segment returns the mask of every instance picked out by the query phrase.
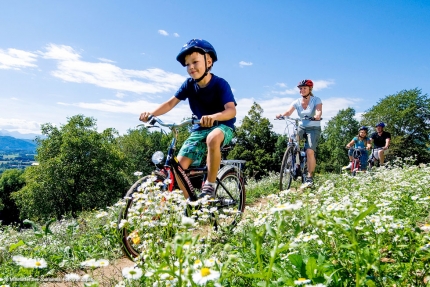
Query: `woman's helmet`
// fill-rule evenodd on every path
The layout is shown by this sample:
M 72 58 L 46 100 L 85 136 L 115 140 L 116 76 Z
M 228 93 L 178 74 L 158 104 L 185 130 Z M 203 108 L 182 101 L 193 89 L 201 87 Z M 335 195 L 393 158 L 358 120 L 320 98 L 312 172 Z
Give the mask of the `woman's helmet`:
M 385 124 L 382 122 L 378 123 L 375 127 L 378 127 L 379 126 L 383 128 L 385 127 Z
M 214 48 L 208 41 L 201 39 L 193 39 L 189 41 L 188 41 L 181 49 L 179 53 L 175 59 L 183 65 L 181 66 L 185 66 L 185 57 L 193 52 L 197 52 L 204 55 L 207 53 L 211 56 L 212 60 L 213 63 L 217 61 L 217 56 L 216 52 Z
M 362 126 L 358 129 L 359 133 L 362 129 L 363 130 L 367 132 L 368 132 L 368 127 L 364 126 Z
M 297 87 L 308 86 L 311 88 L 313 88 L 313 84 L 312 80 L 305 79 L 305 80 L 300 81 L 297 86 Z

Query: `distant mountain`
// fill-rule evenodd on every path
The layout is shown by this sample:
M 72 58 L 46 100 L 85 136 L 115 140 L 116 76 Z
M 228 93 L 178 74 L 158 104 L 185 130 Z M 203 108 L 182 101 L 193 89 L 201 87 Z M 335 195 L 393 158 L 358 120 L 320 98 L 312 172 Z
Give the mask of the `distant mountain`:
M 19 139 L 9 136 L 0 136 L 0 151 L 30 151 L 34 152 L 36 149 L 36 143 L 31 140 L 25 139 Z
M 0 129 L 0 136 L 10 136 L 19 139 L 28 139 L 32 140 L 36 138 L 36 136 L 41 136 L 41 134 L 32 133 L 24 134 L 14 131 L 10 131 L 2 129 Z

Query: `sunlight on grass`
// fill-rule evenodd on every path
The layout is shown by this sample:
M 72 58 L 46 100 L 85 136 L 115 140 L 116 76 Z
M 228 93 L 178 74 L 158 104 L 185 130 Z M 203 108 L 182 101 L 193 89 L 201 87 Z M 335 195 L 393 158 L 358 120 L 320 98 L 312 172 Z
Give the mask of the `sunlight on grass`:
M 136 266 L 124 268 L 122 272 L 123 278 L 115 286 L 348 286 L 425 286 L 430 277 L 430 224 L 428 208 L 430 200 L 430 167 L 425 165 L 415 166 L 399 162 L 397 166 L 378 169 L 352 177 L 347 174 L 329 174 L 318 176 L 315 188 L 300 192 L 289 190 L 279 192 L 276 188 L 278 181 L 276 174 L 272 174 L 258 182 L 249 180 L 247 188 L 249 198 L 257 199 L 263 197 L 265 204 L 247 206 L 246 215 L 232 232 L 227 233 L 209 229 L 197 236 L 195 232 L 216 212 L 209 207 L 194 212 L 191 217 L 184 217 L 184 202 L 180 192 L 165 193 L 151 187 L 151 192 L 143 190 L 135 195 L 136 203 L 133 207 L 130 218 L 119 224 L 123 226 L 133 226 L 129 236 L 141 255 L 135 260 Z M 52 224 L 49 228 L 51 232 L 22 231 L 10 226 L 2 227 L 0 234 L 0 285 L 20 286 L 15 282 L 8 282 L 5 278 L 41 277 L 56 277 L 60 274 L 66 274 L 64 281 L 82 280 L 82 276 L 70 271 L 83 269 L 91 279 L 92 271 L 112 264 L 113 260 L 122 256 L 117 221 L 119 202 L 116 206 L 90 213 L 83 213 L 78 219 L 66 219 Z

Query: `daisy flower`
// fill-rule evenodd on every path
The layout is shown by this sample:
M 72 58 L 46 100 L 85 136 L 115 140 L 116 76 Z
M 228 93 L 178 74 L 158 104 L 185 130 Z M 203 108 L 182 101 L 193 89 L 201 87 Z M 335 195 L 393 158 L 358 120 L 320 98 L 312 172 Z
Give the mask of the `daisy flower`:
M 203 267 L 192 275 L 192 278 L 194 282 L 200 285 L 204 285 L 205 283 L 209 281 L 218 279 L 220 277 L 220 273 L 216 271 L 206 267 Z
M 127 279 L 138 279 L 143 275 L 143 271 L 139 268 L 131 267 L 127 267 L 122 270 L 122 275 Z
M 299 278 L 299 279 L 294 281 L 294 284 L 299 285 L 308 284 L 306 283 L 311 283 L 311 280 L 304 278 Z

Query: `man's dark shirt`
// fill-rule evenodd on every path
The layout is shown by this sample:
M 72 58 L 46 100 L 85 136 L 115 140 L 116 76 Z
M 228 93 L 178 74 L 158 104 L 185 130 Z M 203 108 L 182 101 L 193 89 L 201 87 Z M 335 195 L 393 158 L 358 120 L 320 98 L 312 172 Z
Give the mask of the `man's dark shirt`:
M 375 132 L 371 135 L 371 139 L 372 139 L 376 148 L 380 148 L 385 147 L 387 138 L 391 139 L 391 135 L 389 132 L 383 131 L 381 135 L 379 136 L 377 132 Z

